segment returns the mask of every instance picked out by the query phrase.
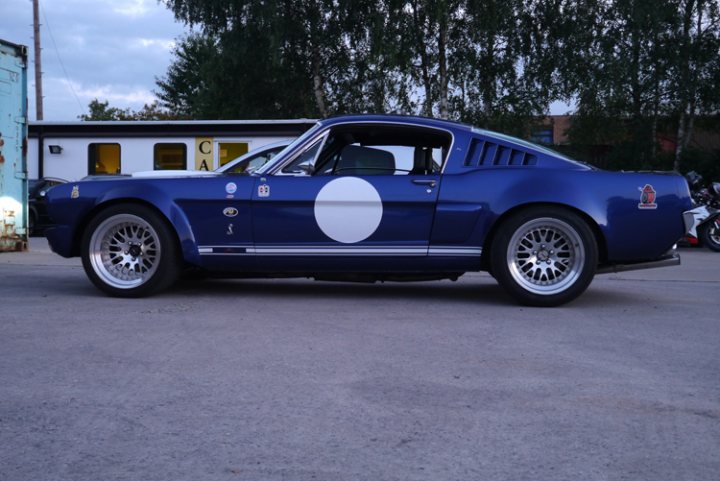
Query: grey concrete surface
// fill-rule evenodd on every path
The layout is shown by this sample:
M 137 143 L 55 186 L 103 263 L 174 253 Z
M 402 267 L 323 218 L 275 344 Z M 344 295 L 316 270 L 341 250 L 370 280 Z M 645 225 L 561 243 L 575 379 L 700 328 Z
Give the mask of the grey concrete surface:
M 469 275 L 458 281 L 373 285 L 336 284 L 299 280 L 267 281 L 208 281 L 183 285 L 150 299 L 122 300 L 102 296 L 87 280 L 78 261 L 52 256 L 42 239 L 33 239 L 30 254 L 0 254 L 0 480 L 559 480 L 710 480 L 720 478 L 720 327 L 718 323 L 720 255 L 701 249 L 684 249 L 682 267 L 599 276 L 580 300 L 551 310 L 517 307 L 487 275 Z

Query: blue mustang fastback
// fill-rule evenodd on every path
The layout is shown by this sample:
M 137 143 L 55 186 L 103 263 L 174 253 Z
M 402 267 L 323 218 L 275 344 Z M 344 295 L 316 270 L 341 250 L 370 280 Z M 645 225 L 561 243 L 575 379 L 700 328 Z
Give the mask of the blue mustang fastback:
M 48 209 L 55 225 L 46 232 L 51 248 L 63 257 L 81 256 L 85 271 L 96 287 L 113 296 L 132 297 L 145 296 L 171 286 L 186 268 L 224 277 L 307 277 L 326 280 L 362 281 L 454 279 L 469 271 L 488 271 L 519 303 L 549 307 L 571 301 L 586 289 L 596 273 L 679 264 L 673 245 L 687 232 L 691 202 L 687 182 L 675 173 L 622 173 L 602 171 L 522 140 L 452 122 L 416 117 L 365 115 L 338 117 L 320 121 L 267 164 L 249 174 L 176 172 L 155 178 L 145 175 L 105 180 L 89 180 L 57 186 L 48 193 Z

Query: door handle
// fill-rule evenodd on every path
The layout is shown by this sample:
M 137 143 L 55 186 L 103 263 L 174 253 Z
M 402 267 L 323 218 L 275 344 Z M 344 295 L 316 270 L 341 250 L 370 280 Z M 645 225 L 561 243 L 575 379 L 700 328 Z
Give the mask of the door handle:
M 436 180 L 428 179 L 413 179 L 412 182 L 413 183 L 417 185 L 422 185 L 431 187 L 435 187 L 436 185 Z

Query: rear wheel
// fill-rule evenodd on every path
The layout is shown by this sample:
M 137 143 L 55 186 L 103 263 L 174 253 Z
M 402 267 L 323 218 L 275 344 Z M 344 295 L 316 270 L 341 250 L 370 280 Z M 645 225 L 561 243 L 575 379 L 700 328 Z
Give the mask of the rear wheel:
M 178 251 L 173 232 L 159 215 L 148 207 L 132 204 L 120 204 L 108 208 L 102 211 L 91 220 L 84 233 L 82 244 L 82 256 L 83 266 L 90 280 L 100 289 L 110 295 L 120 297 L 139 297 L 146 296 L 168 287 L 176 280 L 180 269 Z
M 522 304 L 534 306 L 555 306 L 574 300 L 588 287 L 594 276 L 598 260 L 597 243 L 592 231 L 583 219 L 573 212 L 561 208 L 549 206 L 528 208 L 514 215 L 503 223 L 494 239 L 491 249 L 491 264 L 494 275 L 500 284 Z

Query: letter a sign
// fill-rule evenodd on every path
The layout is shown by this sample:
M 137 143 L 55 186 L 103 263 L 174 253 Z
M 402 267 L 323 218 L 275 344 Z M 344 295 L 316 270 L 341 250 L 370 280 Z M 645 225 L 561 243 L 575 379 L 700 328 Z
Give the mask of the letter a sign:
M 197 137 L 195 144 L 195 169 L 198 170 L 207 171 L 214 170 L 213 157 L 213 139 L 208 137 Z

